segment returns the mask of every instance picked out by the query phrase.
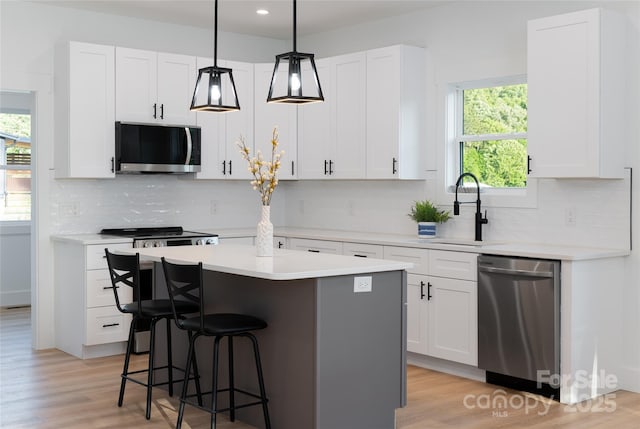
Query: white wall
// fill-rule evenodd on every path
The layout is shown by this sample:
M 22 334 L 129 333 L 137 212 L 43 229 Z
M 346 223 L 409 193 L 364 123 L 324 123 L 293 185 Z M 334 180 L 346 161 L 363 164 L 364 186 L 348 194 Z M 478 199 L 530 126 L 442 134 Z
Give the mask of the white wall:
M 47 332 L 47 323 L 53 327 L 52 298 L 51 233 L 94 232 L 103 227 L 145 223 L 160 225 L 179 224 L 195 229 L 254 225 L 258 215 L 257 198 L 244 182 L 190 182 L 171 177 L 124 177 L 103 181 L 52 180 L 52 124 L 50 84 L 54 43 L 74 40 L 211 56 L 211 33 L 204 30 L 63 9 L 46 5 L 0 1 L 0 89 L 12 89 L 12 82 L 23 88 L 40 88 L 40 110 L 37 179 L 40 188 L 37 254 L 43 312 L 38 347 L 52 345 L 52 333 Z M 428 47 L 434 68 L 428 82 L 431 93 L 427 123 L 432 124 L 428 142 L 434 148 L 443 134 L 442 87 L 450 82 L 526 73 L 526 20 L 596 6 L 619 9 L 629 17 L 631 50 L 629 55 L 628 154 L 629 165 L 636 170 L 634 201 L 640 201 L 637 178 L 640 174 L 640 133 L 638 33 L 640 14 L 639 2 L 542 2 L 475 2 L 454 2 L 422 12 L 298 39 L 299 48 L 321 57 L 400 43 Z M 532 209 L 489 208 L 490 223 L 486 229 L 487 239 L 539 241 L 617 247 L 628 245 L 628 180 L 614 181 L 540 180 L 537 206 Z M 436 179 L 417 182 L 308 182 L 284 183 L 274 198 L 274 224 L 279 225 L 351 229 L 360 231 L 414 233 L 414 225 L 406 215 L 411 201 L 436 195 Z M 640 295 L 637 288 L 640 275 L 640 257 L 635 251 L 629 259 L 624 301 L 620 304 L 626 328 L 624 332 L 626 374 L 621 374 L 625 388 L 640 392 Z M 236 60 L 271 61 L 274 54 L 288 49 L 289 43 L 229 34 L 220 48 L 220 57 Z M 472 210 L 463 208 L 463 215 L 446 225 L 445 235 L 472 234 Z M 573 228 L 564 225 L 564 210 L 568 203 L 577 210 L 577 223 Z M 634 243 L 640 244 L 640 217 L 634 216 Z M 211 215 L 211 200 L 217 201 L 218 213 Z
M 107 226 L 134 225 L 182 225 L 189 228 L 208 229 L 255 225 L 259 216 L 259 198 L 246 182 L 227 183 L 215 181 L 193 183 L 174 177 L 119 177 L 110 181 L 72 180 L 54 180 L 53 159 L 53 58 L 55 45 L 71 40 L 203 56 L 213 56 L 212 30 L 193 28 L 62 8 L 40 3 L 0 1 L 0 90 L 17 90 L 34 92 L 35 102 L 34 120 L 37 129 L 32 137 L 34 147 L 33 162 L 35 216 L 32 255 L 35 270 L 31 287 L 33 304 L 37 311 L 33 315 L 34 335 L 33 342 L 36 349 L 54 346 L 53 277 L 53 255 L 50 235 L 60 233 L 94 233 Z M 229 33 L 224 33 L 224 43 L 219 43 L 219 58 L 241 61 L 270 61 L 288 46 L 285 42 Z M 282 223 L 284 193 L 274 195 L 272 216 L 275 226 Z M 216 201 L 217 211 L 211 214 L 211 201 Z
M 526 22 L 531 19 L 595 7 L 604 7 L 617 10 L 629 17 L 628 41 L 627 158 L 628 166 L 635 168 L 633 201 L 639 202 L 640 142 L 640 6 L 640 2 L 522 1 L 503 2 L 455 2 L 424 11 L 303 38 L 299 42 L 299 46 L 322 57 L 401 43 L 427 47 L 432 61 L 432 76 L 427 77 L 433 99 L 429 100 L 430 111 L 425 121 L 434 125 L 427 144 L 438 153 L 440 170 L 424 182 L 391 183 L 383 182 L 300 182 L 287 189 L 286 224 L 290 226 L 316 226 L 328 228 L 414 233 L 415 226 L 406 215 L 413 200 L 425 198 L 438 199 L 437 176 L 442 173 L 442 146 L 444 139 L 444 88 L 448 83 L 526 73 Z M 583 180 L 539 180 L 537 200 L 534 209 L 488 207 L 489 224 L 485 227 L 485 238 L 491 240 L 520 240 L 536 242 L 625 248 L 630 242 L 630 179 L 613 181 Z M 624 354 L 621 358 L 626 372 L 617 375 L 623 388 L 640 392 L 640 253 L 634 250 L 627 260 L 626 280 L 620 309 L 624 322 Z M 473 208 L 463 207 L 461 216 L 448 222 L 441 231 L 444 235 L 473 237 Z M 636 206 L 633 218 L 633 244 L 640 247 L 640 220 Z M 575 226 L 565 226 L 565 209 L 573 207 L 578 218 Z

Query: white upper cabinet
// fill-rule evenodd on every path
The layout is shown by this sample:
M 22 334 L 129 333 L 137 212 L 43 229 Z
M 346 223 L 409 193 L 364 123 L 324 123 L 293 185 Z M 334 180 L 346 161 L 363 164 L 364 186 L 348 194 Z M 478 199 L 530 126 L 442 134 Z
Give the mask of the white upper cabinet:
M 284 150 L 285 152 L 281 159 L 281 167 L 278 173 L 278 179 L 296 179 L 298 167 L 297 162 L 297 108 L 295 104 L 281 103 L 267 103 L 266 100 L 274 67 L 272 63 L 254 64 L 255 94 L 254 117 L 255 149 L 260 150 L 266 159 L 270 159 L 272 134 L 274 127 L 278 128 L 279 142 L 278 151 Z
M 254 140 L 254 88 L 254 77 L 253 64 L 218 60 L 218 66 L 231 68 L 234 80 L 241 110 L 221 113 L 211 112 L 197 112 L 197 125 L 201 127 L 202 144 L 201 151 L 201 171 L 194 176 L 198 179 L 247 179 L 252 177 L 247 169 L 248 165 L 241 155 L 236 143 L 242 135 L 253 156 Z M 213 65 L 213 59 L 205 58 L 197 58 L 197 69 Z M 231 93 L 223 96 L 230 97 Z
M 55 61 L 56 72 L 55 77 L 55 174 L 57 178 L 111 178 L 115 176 L 113 166 L 115 151 L 115 107 L 114 88 L 115 84 L 114 69 L 115 47 L 75 42 L 70 42 L 57 49 Z
M 625 69 L 624 63 L 625 47 L 625 27 L 623 19 L 612 12 L 599 8 L 529 21 L 528 26 L 528 150 L 530 158 L 531 177 L 622 178 L 624 173 Z
M 321 84 L 325 99 L 324 103 L 314 103 L 300 106 L 298 111 L 299 121 L 299 138 L 300 178 L 309 179 L 364 179 L 366 158 L 366 58 L 365 53 L 361 52 L 318 60 L 316 63 Z
M 190 106 L 196 78 L 196 57 L 117 47 L 116 52 L 116 119 L 120 121 L 152 123 L 156 122 L 174 125 L 192 125 L 196 122 L 195 113 L 190 111 Z
M 419 179 L 425 177 L 426 165 L 425 149 L 426 145 L 425 132 L 426 66 L 426 51 L 422 48 L 399 45 L 367 51 L 366 56 L 366 133 L 367 139 L 366 162 L 366 177 L 373 179 Z

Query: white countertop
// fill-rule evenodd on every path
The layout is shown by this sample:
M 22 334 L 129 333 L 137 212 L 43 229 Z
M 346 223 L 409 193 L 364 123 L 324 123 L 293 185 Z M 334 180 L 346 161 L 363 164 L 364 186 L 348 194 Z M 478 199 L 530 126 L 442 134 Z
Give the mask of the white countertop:
M 389 246 L 395 246 L 464 252 L 483 254 L 514 256 L 560 260 L 584 260 L 627 256 L 631 253 L 629 249 L 616 249 L 533 243 L 518 243 L 487 241 L 477 243 L 472 240 L 439 238 L 433 239 L 422 239 L 412 236 L 396 234 L 374 233 L 298 228 L 276 228 L 274 235 L 283 237 L 348 242 Z M 103 236 L 99 234 L 78 234 L 74 235 L 55 235 L 51 238 L 56 241 L 69 241 L 87 245 L 94 244 L 111 244 L 132 242 L 132 238 L 127 238 L 111 236 Z M 231 229 L 197 229 L 201 232 L 217 234 L 224 238 L 248 237 L 256 235 L 256 228 L 235 228 Z
M 256 257 L 256 246 L 228 244 L 221 244 L 217 246 L 182 246 L 159 248 L 118 249 L 118 253 L 139 253 L 141 259 L 160 262 L 162 255 L 171 262 L 189 264 L 203 263 L 203 268 L 214 271 L 273 280 L 289 280 L 326 277 L 404 270 L 414 267 L 412 263 L 339 255 L 312 253 L 282 249 L 274 249 L 274 257 Z

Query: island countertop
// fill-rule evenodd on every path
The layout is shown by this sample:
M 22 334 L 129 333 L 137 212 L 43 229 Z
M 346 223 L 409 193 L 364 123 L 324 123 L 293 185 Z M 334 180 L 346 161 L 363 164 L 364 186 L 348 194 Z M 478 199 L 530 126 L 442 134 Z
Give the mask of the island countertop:
M 222 244 L 215 246 L 184 246 L 153 248 L 117 249 L 119 253 L 139 253 L 142 259 L 158 262 L 164 257 L 171 262 L 189 264 L 203 263 L 203 268 L 207 270 L 271 280 L 289 280 L 359 274 L 379 272 L 406 270 L 413 267 L 413 263 L 367 258 L 363 258 L 341 255 L 313 253 L 283 249 L 274 249 L 273 257 L 256 257 L 256 246 L 229 244 Z

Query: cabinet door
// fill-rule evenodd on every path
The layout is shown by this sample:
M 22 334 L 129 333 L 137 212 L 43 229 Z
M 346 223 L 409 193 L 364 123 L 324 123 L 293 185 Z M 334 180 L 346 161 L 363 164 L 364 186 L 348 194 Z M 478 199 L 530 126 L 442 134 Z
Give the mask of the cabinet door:
M 68 141 L 60 143 L 65 145 L 66 158 L 63 164 L 67 164 L 66 173 L 61 171 L 59 176 L 85 178 L 110 178 L 115 176 L 112 165 L 115 154 L 115 133 L 114 124 L 115 106 L 114 47 L 72 42 L 69 47 L 69 101 L 68 124 L 57 124 L 61 126 L 68 126 Z M 63 154 L 55 154 L 57 158 Z
M 298 144 L 299 170 L 298 177 L 302 179 L 320 179 L 329 178 L 329 162 L 335 154 L 335 132 L 331 120 L 331 104 L 330 99 L 332 92 L 332 83 L 328 59 L 319 59 L 316 64 L 320 81 L 326 101 L 318 103 L 312 103 L 302 106 L 298 110 Z
M 335 128 L 336 151 L 334 157 L 334 169 L 336 178 L 348 178 L 352 179 L 365 178 L 366 152 L 365 148 L 366 140 L 366 59 L 365 52 L 332 58 L 333 90 L 330 95 L 333 99 L 333 121 Z
M 413 248 L 390 246 L 384 246 L 384 259 L 408 262 L 415 264 L 413 268 L 406 270 L 410 273 L 421 274 L 427 275 L 429 272 L 429 256 L 430 250 L 417 248 Z
M 324 240 L 290 238 L 288 241 L 289 249 L 316 253 L 343 254 L 343 243 L 339 242 Z
M 195 112 L 190 112 L 190 106 L 193 93 L 195 88 L 196 72 L 196 57 L 165 53 L 158 53 L 157 67 L 158 87 L 157 89 L 158 117 L 163 123 L 175 125 L 192 125 L 196 123 Z
M 384 255 L 383 246 L 379 245 L 369 244 L 356 243 L 345 242 L 343 245 L 343 254 L 346 255 L 360 257 L 366 257 L 379 259 L 383 259 Z
M 366 96 L 367 114 L 366 125 L 367 143 L 366 162 L 367 178 L 376 179 L 419 179 L 424 177 L 426 166 L 425 148 L 427 143 L 425 130 L 426 68 L 426 52 L 422 48 L 400 45 L 367 51 L 367 61 Z
M 272 133 L 275 126 L 278 130 L 279 140 L 278 150 L 284 150 L 285 152 L 281 159 L 281 167 L 278 173 L 278 179 L 297 179 L 297 106 L 285 103 L 266 103 L 267 96 L 273 71 L 274 64 L 267 63 L 254 65 L 255 93 L 255 106 L 254 110 L 255 118 L 255 148 L 260 150 L 266 158 L 270 157 Z
M 236 144 L 241 136 L 243 136 L 247 145 L 252 151 L 252 157 L 254 154 L 254 115 L 253 111 L 254 99 L 254 77 L 253 64 L 228 61 L 223 61 L 224 66 L 232 69 L 241 110 L 229 112 L 223 114 L 226 120 L 224 145 L 226 149 L 226 178 L 237 179 L 248 179 L 252 177 L 247 168 L 248 164 L 242 157 Z
M 531 157 L 531 177 L 624 177 L 624 154 L 622 143 L 624 139 L 624 101 L 625 97 L 624 80 L 624 23 L 617 20 L 615 15 L 606 14 L 604 10 L 593 9 L 534 20 L 528 23 L 527 67 L 528 71 L 528 151 Z
M 116 52 L 116 120 L 120 121 L 141 122 L 155 122 L 159 116 L 159 107 L 157 103 L 157 52 L 117 47 Z
M 437 277 L 428 277 L 428 293 L 430 293 L 428 316 L 428 355 L 475 366 L 477 365 L 477 282 Z
M 424 354 L 428 354 L 428 302 L 426 298 L 427 286 L 427 277 L 422 275 L 408 274 L 407 277 L 407 351 L 417 353 Z

